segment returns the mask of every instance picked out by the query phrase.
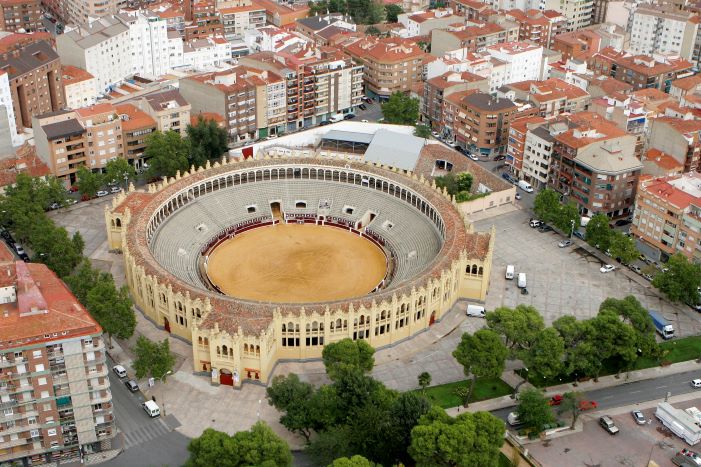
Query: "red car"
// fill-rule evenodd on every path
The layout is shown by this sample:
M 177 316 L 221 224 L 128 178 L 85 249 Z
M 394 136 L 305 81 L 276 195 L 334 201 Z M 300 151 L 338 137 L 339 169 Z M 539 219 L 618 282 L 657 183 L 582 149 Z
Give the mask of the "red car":
M 551 398 L 549 402 L 548 402 L 550 406 L 558 406 L 562 403 L 563 399 L 563 396 L 560 394 L 556 394 Z
M 79 191 L 79 188 L 77 186 L 73 185 L 68 190 L 68 192 L 73 193 L 75 193 Z
M 579 404 L 579 410 L 582 411 L 590 410 L 595 409 L 599 406 L 598 405 L 595 401 L 586 400 L 582 400 Z

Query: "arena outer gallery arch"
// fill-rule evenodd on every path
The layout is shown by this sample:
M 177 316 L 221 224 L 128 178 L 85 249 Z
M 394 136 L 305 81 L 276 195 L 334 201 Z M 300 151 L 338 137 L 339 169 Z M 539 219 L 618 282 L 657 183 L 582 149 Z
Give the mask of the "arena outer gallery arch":
M 430 183 L 412 173 L 365 163 L 315 158 L 270 158 L 254 160 L 225 160 L 149 186 L 147 193 L 134 190 L 119 195 L 104 213 L 110 248 L 122 250 L 128 286 L 136 304 L 148 319 L 169 332 L 192 342 L 194 371 L 211 374 L 212 383 L 238 386 L 247 381 L 267 383 L 277 361 L 319 359 L 324 345 L 344 338 L 365 339 L 376 348 L 394 345 L 428 329 L 448 312 L 460 297 L 484 302 L 490 275 L 494 233 L 475 233 L 452 200 Z M 329 302 L 297 303 L 252 302 L 224 295 L 211 286 L 206 277 L 207 254 L 217 242 L 238 235 L 244 228 L 274 228 L 276 222 L 310 223 L 333 226 L 367 238 L 382 246 L 392 262 L 392 272 L 378 288 L 367 295 Z M 376 206 L 377 220 L 360 219 L 361 214 L 348 206 L 363 205 Z M 277 220 L 269 207 L 282 201 L 283 218 Z M 268 196 L 266 190 L 290 192 L 290 198 Z M 421 228 L 400 225 L 403 217 L 412 218 Z M 337 199 L 327 204 L 324 192 Z M 305 203 L 296 199 L 306 191 Z M 214 205 L 223 207 L 221 211 L 213 211 Z

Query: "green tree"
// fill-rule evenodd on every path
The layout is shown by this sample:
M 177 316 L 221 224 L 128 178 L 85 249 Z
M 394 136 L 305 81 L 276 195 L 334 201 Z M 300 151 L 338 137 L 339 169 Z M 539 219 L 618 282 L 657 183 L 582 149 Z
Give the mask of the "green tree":
M 431 383 L 432 378 L 431 377 L 430 373 L 425 371 L 418 375 L 418 383 L 421 388 L 422 388 L 422 391 L 425 395 L 425 390 Z
M 701 265 L 694 263 L 690 263 L 686 257 L 682 253 L 677 253 L 670 258 L 666 265 L 667 270 L 656 275 L 653 280 L 652 284 L 665 294 L 670 301 L 677 302 L 681 302 L 689 304 L 697 304 L 699 301 L 699 293 L 698 289 L 701 284 Z
M 581 412 L 581 402 L 585 400 L 583 393 L 572 391 L 570 392 L 565 392 L 561 402 L 557 409 L 557 413 L 560 414 L 570 413 L 572 417 L 572 420 L 570 428 L 574 429 L 577 420 Z
M 522 358 L 525 365 L 545 378 L 551 378 L 557 376 L 561 372 L 563 367 L 564 345 L 564 341 L 555 328 L 550 327 L 543 330 L 538 334 L 532 345 L 527 351 L 523 352 Z
M 390 4 L 385 6 L 387 22 L 392 23 L 398 23 L 398 15 L 404 12 L 401 6 L 394 4 Z
M 422 417 L 418 425 L 414 427 L 411 433 L 411 444 L 409 451 L 417 466 L 438 467 L 468 466 L 495 467 L 499 465 L 499 450 L 503 444 L 504 440 L 505 425 L 502 421 L 487 412 L 463 413 L 454 418 L 447 415 L 443 409 L 434 406 L 430 412 Z
M 80 246 L 78 240 L 74 241 L 69 237 L 65 228 L 55 226 L 52 220 L 42 214 L 36 216 L 27 239 L 34 253 L 34 261 L 41 262 L 45 264 L 60 277 L 63 278 L 69 275 L 82 259 L 81 252 L 76 250 L 76 245 Z
M 372 0 L 368 2 L 367 17 L 366 15 L 365 24 L 376 24 L 384 22 L 386 18 L 386 11 L 384 5 L 380 1 Z
M 579 222 L 580 218 L 578 207 L 574 202 L 570 201 L 569 203 L 562 205 L 557 213 L 554 223 L 557 228 L 569 235 L 574 232 Z
M 292 373 L 286 376 L 279 375 L 274 378 L 266 391 L 267 398 L 270 404 L 283 413 L 279 422 L 289 430 L 302 435 L 308 443 L 314 430 L 318 428 L 318 423 L 312 418 L 314 414 L 309 406 L 314 402 L 315 389 L 310 383 L 302 382 L 296 374 Z
M 340 372 L 348 370 L 358 370 L 364 373 L 371 371 L 374 365 L 374 349 L 364 339 L 354 340 L 347 338 L 334 343 L 329 344 L 325 346 L 322 352 L 322 358 L 328 375 L 330 379 L 334 380 L 338 378 Z
M 429 126 L 421 124 L 422 125 L 416 125 L 415 129 L 414 130 L 414 136 L 421 138 L 429 138 L 431 135 L 431 130 Z M 390 6 L 397 6 L 395 5 L 387 5 Z
M 355 455 L 349 458 L 347 457 L 338 458 L 331 463 L 329 467 L 375 467 L 378 465 L 359 455 Z
M 205 165 L 206 161 L 212 161 L 221 159 L 222 155 L 228 151 L 228 139 L 226 129 L 220 128 L 214 120 L 210 119 L 205 120 L 202 116 L 199 116 L 196 125 L 187 125 L 187 136 L 192 153 L 191 159 L 191 163 L 197 167 Z
M 599 306 L 599 312 L 606 310 L 610 310 L 620 316 L 623 320 L 623 322 L 631 326 L 636 335 L 636 348 L 640 350 L 641 355 L 650 358 L 658 357 L 660 354 L 660 348 L 656 341 L 655 330 L 652 320 L 647 310 L 635 297 L 631 295 L 622 299 L 608 298 Z
M 366 28 L 365 33 L 366 35 L 371 36 L 379 36 L 381 35 L 381 31 L 376 27 L 374 26 L 370 26 Z
M 384 461 L 383 465 L 412 465 L 412 460 L 408 452 L 408 448 L 411 443 L 411 431 L 418 424 L 420 419 L 431 410 L 431 405 L 427 399 L 423 396 L 412 392 L 406 392 L 399 395 L 392 403 L 389 410 L 389 416 L 388 429 L 386 433 L 387 440 L 386 445 L 387 455 L 382 459 L 377 459 Z
M 170 351 L 169 342 L 167 338 L 160 342 L 154 342 L 143 336 L 139 336 L 136 345 L 134 349 L 135 357 L 133 365 L 137 378 L 142 378 L 148 375 L 155 378 L 161 378 L 174 368 L 175 361 L 175 357 Z
M 619 364 L 619 369 L 626 367 L 637 358 L 636 349 L 637 340 L 635 332 L 630 325 L 623 322 L 615 311 L 604 309 L 598 313 L 596 317 L 591 320 L 594 331 L 590 337 L 591 339 L 590 345 L 594 347 L 599 357 L 599 365 L 594 367 L 595 371 L 593 375 L 597 380 L 604 360 L 611 359 Z
M 215 465 L 225 467 L 254 466 L 267 467 L 292 466 L 292 455 L 286 442 L 274 433 L 270 427 L 263 422 L 259 421 L 248 431 L 241 431 L 232 436 L 209 428 L 204 431 L 201 436 L 192 440 L 188 446 L 190 457 L 184 466 L 189 467 L 207 467 Z
M 119 184 L 124 183 L 126 185 L 125 176 L 129 179 L 134 179 L 136 175 L 134 167 L 124 158 L 117 158 L 107 162 L 105 169 L 105 179 L 109 182 L 113 182 Z M 124 186 L 126 190 L 128 186 Z
M 514 309 L 504 307 L 500 307 L 487 314 L 486 319 L 488 327 L 504 338 L 505 344 L 511 351 L 512 356 L 516 356 L 522 351 L 528 350 L 536 339 L 545 326 L 541 315 L 534 307 L 526 305 L 519 305 Z
M 80 166 L 76 174 L 77 180 L 76 184 L 80 193 L 89 198 L 95 197 L 97 192 L 103 184 L 103 179 L 102 174 L 92 172 L 92 171 L 84 166 Z
M 505 360 L 508 355 L 508 351 L 498 334 L 489 329 L 482 329 L 472 334 L 464 333 L 453 355 L 462 366 L 466 376 L 472 376 L 472 382 L 465 406 L 468 406 L 475 383 L 477 377 L 483 377 L 498 378 L 503 373 L 505 366 Z
M 520 422 L 533 429 L 538 433 L 542 432 L 545 425 L 555 421 L 555 417 L 547 399 L 539 389 L 530 388 L 520 392 L 519 401 L 516 411 Z
M 534 199 L 534 211 L 537 217 L 544 222 L 551 223 L 557 219 L 559 211 L 561 207 L 559 199 L 560 195 L 552 189 L 546 189 L 539 192 Z
M 618 231 L 612 231 L 610 239 L 609 250 L 612 256 L 620 260 L 624 264 L 628 264 L 637 258 L 640 254 L 632 237 L 628 237 Z
M 345 425 L 331 427 L 331 428 L 318 434 L 311 443 L 305 450 L 312 460 L 314 465 L 329 465 L 336 459 L 342 457 L 349 457 L 356 455 L 354 449 L 351 445 L 351 437 L 350 428 Z
M 592 374 L 594 368 L 598 363 L 598 357 L 592 344 L 593 339 L 591 337 L 594 331 L 589 319 L 580 321 L 573 316 L 562 316 L 553 322 L 553 328 L 555 328 L 563 339 L 564 347 L 564 369 L 567 374 L 575 373 L 588 374 Z
M 144 157 L 149 163 L 148 175 L 152 177 L 157 176 L 174 177 L 178 171 L 183 172 L 189 169 L 190 165 L 190 161 L 189 154 L 190 150 L 188 141 L 181 138 L 179 133 L 172 131 L 168 131 L 164 133 L 157 131 L 147 136 Z
M 609 226 L 609 218 L 604 214 L 595 214 L 591 218 L 586 227 L 586 233 L 585 238 L 588 243 L 603 251 L 607 251 L 609 249 L 611 237 L 611 230 Z
M 412 98 L 401 92 L 394 92 L 386 102 L 382 104 L 382 111 L 386 123 L 408 125 L 414 125 L 419 117 L 419 104 L 418 99 Z
M 96 281 L 87 294 L 85 304 L 88 310 L 108 335 L 109 346 L 112 347 L 111 338 L 115 336 L 121 339 L 128 339 L 133 335 L 136 325 L 136 318 L 132 307 L 132 303 L 127 286 L 116 288 L 112 275 L 107 273 L 100 273 Z
M 99 272 L 92 268 L 90 261 L 86 258 L 83 258 L 81 262 L 73 272 L 72 274 L 64 279 L 71 290 L 80 303 L 86 304 L 88 294 L 95 284 L 99 275 Z

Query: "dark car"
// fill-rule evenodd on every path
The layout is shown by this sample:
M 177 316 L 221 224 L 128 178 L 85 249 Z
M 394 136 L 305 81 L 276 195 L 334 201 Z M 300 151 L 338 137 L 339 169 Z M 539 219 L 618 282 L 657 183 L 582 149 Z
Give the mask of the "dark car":
M 582 240 L 585 240 L 585 234 L 583 232 L 579 231 L 576 231 L 572 234 L 576 237 Z
M 129 389 L 129 391 L 133 393 L 139 390 L 139 389 L 138 385 L 135 380 L 131 379 L 125 382 L 125 386 Z
M 538 226 L 538 231 L 542 233 L 548 232 L 553 230 L 553 228 L 546 224 L 542 224 L 539 228 Z
M 505 160 L 506 156 L 502 155 L 498 155 L 493 158 L 494 161 L 498 161 Z
M 1 229 L 0 232 L 0 236 L 8 242 L 14 243 L 14 240 L 11 235 L 9 231 L 5 229 Z
M 615 221 L 614 225 L 618 227 L 620 227 L 628 225 L 632 223 L 631 220 L 627 219 L 620 219 L 616 221 Z
M 345 120 L 349 120 L 355 118 L 355 115 L 351 113 L 347 114 L 342 118 Z
M 374 102 L 373 99 L 368 97 L 368 98 L 365 99 L 365 102 L 369 104 L 372 104 Z
M 323 121 L 319 123 L 319 126 L 323 126 L 328 125 L 331 123 L 328 121 Z
M 367 106 L 364 104 L 360 104 L 358 107 L 362 110 L 367 110 Z

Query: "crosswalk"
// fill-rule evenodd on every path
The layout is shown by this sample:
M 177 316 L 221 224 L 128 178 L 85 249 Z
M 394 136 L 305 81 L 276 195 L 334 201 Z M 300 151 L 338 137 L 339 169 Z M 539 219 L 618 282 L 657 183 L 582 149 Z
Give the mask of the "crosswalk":
M 123 433 L 125 442 L 124 449 L 128 449 L 135 446 L 146 442 L 166 434 L 172 430 L 160 417 L 151 423 Z

